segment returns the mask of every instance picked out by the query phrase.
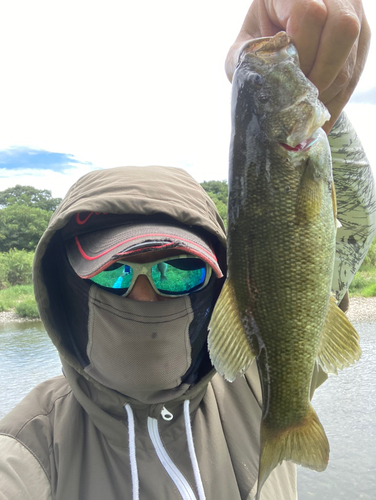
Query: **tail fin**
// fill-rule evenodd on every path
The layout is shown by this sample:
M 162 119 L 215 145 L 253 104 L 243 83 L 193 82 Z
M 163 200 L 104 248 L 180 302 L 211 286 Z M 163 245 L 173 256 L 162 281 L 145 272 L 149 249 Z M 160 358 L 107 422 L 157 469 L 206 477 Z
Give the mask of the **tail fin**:
M 261 447 L 259 471 L 258 488 L 255 500 L 260 500 L 260 492 L 263 485 L 274 468 L 284 460 L 289 460 L 308 468 L 318 471 L 323 471 L 327 466 L 329 458 L 329 443 L 324 430 L 313 407 L 310 405 L 307 415 L 299 422 L 295 425 L 284 429 L 270 429 L 263 420 L 261 427 Z

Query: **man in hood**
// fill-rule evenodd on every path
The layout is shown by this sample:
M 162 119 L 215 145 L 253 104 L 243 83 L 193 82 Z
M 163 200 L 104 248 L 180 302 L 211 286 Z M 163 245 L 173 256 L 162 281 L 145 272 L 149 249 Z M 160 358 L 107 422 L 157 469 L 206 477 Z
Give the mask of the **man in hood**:
M 64 375 L 41 384 L 3 420 L 2 456 L 12 457 L 1 464 L 5 498 L 12 498 L 17 489 L 18 498 L 95 499 L 142 498 L 171 499 L 248 498 L 257 481 L 261 393 L 255 366 L 242 378 L 230 385 L 216 375 L 208 356 L 206 338 L 211 312 L 222 286 L 226 269 L 224 228 L 213 203 L 203 189 L 184 170 L 167 167 L 122 167 L 93 172 L 83 177 L 73 186 L 55 213 L 37 248 L 34 267 L 34 288 L 42 320 L 61 357 Z M 294 499 L 296 487 L 295 465 L 286 462 L 273 473 L 263 491 L 272 498 Z

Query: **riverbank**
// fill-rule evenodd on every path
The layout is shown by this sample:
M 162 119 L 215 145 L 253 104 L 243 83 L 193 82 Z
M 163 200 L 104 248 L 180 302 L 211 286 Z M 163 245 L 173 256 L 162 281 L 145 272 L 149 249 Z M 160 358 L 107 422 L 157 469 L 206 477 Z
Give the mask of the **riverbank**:
M 350 298 L 350 306 L 347 315 L 349 319 L 352 323 L 367 323 L 376 322 L 376 297 L 371 297 L 367 298 L 361 297 Z M 8 323 L 15 322 L 19 323 L 33 321 L 39 321 L 39 318 L 23 318 L 14 312 L 6 311 L 0 313 L 0 323 Z
M 376 322 L 376 297 L 367 297 L 369 298 L 361 297 L 351 297 L 350 300 L 350 306 L 347 315 L 348 319 L 353 323 L 369 323 Z
M 4 312 L 0 312 L 0 323 L 18 323 L 31 322 L 40 321 L 40 318 L 27 318 L 19 316 L 17 313 L 10 311 L 2 311 Z

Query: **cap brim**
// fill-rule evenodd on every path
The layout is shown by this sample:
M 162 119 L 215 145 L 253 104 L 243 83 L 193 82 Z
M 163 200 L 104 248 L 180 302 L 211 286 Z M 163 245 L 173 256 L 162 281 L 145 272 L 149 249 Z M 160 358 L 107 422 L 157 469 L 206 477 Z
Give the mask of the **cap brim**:
M 176 249 L 199 257 L 210 265 L 219 278 L 223 276 L 215 254 L 206 241 L 194 232 L 187 229 L 171 225 L 150 224 L 123 225 L 99 230 L 84 234 L 80 234 L 68 239 L 65 244 L 69 261 L 76 274 L 84 279 L 91 278 L 108 267 L 115 261 L 128 256 L 153 250 Z

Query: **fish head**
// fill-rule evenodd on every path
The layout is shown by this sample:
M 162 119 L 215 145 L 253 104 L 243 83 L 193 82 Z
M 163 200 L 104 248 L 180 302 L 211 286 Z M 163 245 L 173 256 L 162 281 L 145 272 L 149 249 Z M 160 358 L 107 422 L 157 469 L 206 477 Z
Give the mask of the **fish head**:
M 285 145 L 292 150 L 296 148 L 301 149 L 304 144 L 311 139 L 314 134 L 330 117 L 329 112 L 318 98 L 318 90 L 305 76 L 299 67 L 299 57 L 297 51 L 290 38 L 284 31 L 272 37 L 259 38 L 247 43 L 242 49 L 234 76 L 235 92 L 249 94 L 247 109 L 243 112 L 251 115 L 253 125 L 257 125 L 265 139 Z

